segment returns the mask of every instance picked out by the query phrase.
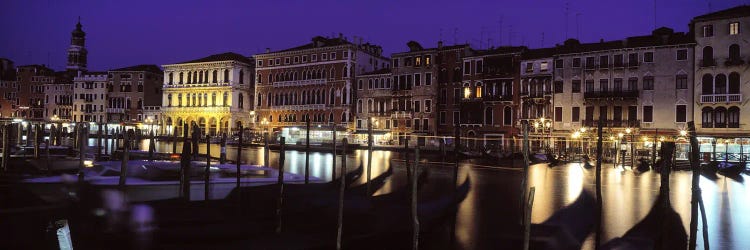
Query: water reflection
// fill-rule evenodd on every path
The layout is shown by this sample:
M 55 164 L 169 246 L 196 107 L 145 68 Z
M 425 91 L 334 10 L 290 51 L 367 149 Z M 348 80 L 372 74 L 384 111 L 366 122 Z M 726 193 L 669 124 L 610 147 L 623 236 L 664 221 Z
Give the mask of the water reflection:
M 467 177 L 472 181 L 472 188 L 467 197 L 459 206 L 456 221 L 456 249 L 496 249 L 504 234 L 518 233 L 521 171 L 478 167 L 462 163 L 458 172 L 458 180 L 462 181 Z M 603 221 L 602 241 L 607 241 L 620 236 L 646 216 L 658 195 L 660 184 L 659 174 L 653 171 L 637 174 L 628 169 L 613 168 L 611 164 L 605 164 L 602 169 Z M 700 181 L 707 213 L 710 242 L 715 249 L 750 249 L 750 216 L 743 216 L 750 208 L 750 196 L 745 184 L 719 175 L 715 181 L 701 177 Z M 539 223 L 550 217 L 556 210 L 573 202 L 582 190 L 595 193 L 595 171 L 585 169 L 579 164 L 571 164 L 550 168 L 543 164 L 532 165 L 529 171 L 529 186 L 536 187 L 536 196 L 531 222 Z M 372 178 L 384 172 L 390 167 L 394 168 L 393 176 L 375 195 L 387 193 L 406 185 L 404 163 L 392 160 L 403 158 L 402 154 L 385 151 L 374 151 L 372 157 Z M 687 232 L 690 220 L 691 184 L 691 172 L 679 171 L 673 173 L 670 179 L 670 192 L 671 204 L 680 216 Z M 425 187 L 425 196 L 433 196 L 447 193 L 454 188 L 452 167 L 443 165 L 426 165 L 431 171 L 429 182 Z M 310 172 L 312 176 L 326 180 L 331 180 L 333 155 L 329 153 L 311 152 L 309 156 Z M 305 174 L 305 152 L 286 151 L 285 168 L 292 173 Z M 262 164 L 264 156 L 262 148 L 252 147 L 243 149 L 240 159 L 249 164 Z M 347 168 L 351 170 L 368 161 L 366 151 L 356 151 L 346 156 Z M 160 152 L 171 152 L 172 143 L 156 141 L 156 149 Z M 278 168 L 278 151 L 270 151 L 270 167 Z M 236 159 L 236 146 L 227 146 L 227 159 Z M 220 153 L 219 145 L 211 145 L 211 156 L 218 157 Z M 593 234 L 584 243 L 584 249 L 593 249 Z M 149 141 L 145 140 L 138 144 L 143 151 L 147 149 Z M 449 239 L 434 239 L 444 245 L 450 244 Z M 424 155 L 430 161 L 440 161 L 436 156 Z M 199 144 L 199 152 L 205 153 L 205 144 Z M 342 157 L 338 155 L 336 164 L 340 167 Z M 702 246 L 703 239 L 698 237 L 698 245 Z M 177 150 L 181 150 L 181 143 L 177 143 Z M 96 145 L 92 138 L 90 145 Z

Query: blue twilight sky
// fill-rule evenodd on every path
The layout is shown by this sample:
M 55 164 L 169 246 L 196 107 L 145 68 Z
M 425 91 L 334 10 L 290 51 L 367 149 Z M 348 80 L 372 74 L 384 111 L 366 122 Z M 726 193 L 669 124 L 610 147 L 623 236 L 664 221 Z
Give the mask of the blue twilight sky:
M 64 69 L 70 34 L 79 15 L 87 36 L 86 45 L 89 52 L 89 69 L 97 71 L 140 64 L 168 64 L 202 57 L 210 54 L 231 51 L 247 55 L 263 52 L 266 47 L 275 50 L 308 43 L 314 35 L 336 36 L 340 33 L 349 38 L 362 37 L 364 41 L 382 45 L 386 55 L 407 49 L 406 41 L 416 40 L 426 47 L 434 47 L 441 38 L 447 44 L 470 42 L 474 48 L 485 48 L 489 45 L 524 45 L 534 48 L 562 43 L 566 37 L 579 39 L 583 42 L 618 39 L 628 36 L 648 34 L 655 27 L 665 26 L 685 32 L 690 19 L 697 15 L 745 4 L 750 4 L 750 0 L 469 0 L 381 0 L 375 1 L 353 0 L 328 0 L 306 1 L 297 0 L 227 1 L 184 0 L 180 1 L 145 0 L 116 1 L 110 0 L 2 0 L 0 4 L 0 56 L 15 61 L 16 65 L 33 64 L 46 64 L 57 70 Z

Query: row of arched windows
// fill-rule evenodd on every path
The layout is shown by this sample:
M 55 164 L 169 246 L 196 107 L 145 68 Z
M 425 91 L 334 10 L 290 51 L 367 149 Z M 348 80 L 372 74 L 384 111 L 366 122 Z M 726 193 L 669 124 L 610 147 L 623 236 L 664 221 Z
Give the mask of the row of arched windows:
M 374 79 L 368 79 L 367 82 L 367 89 L 391 89 L 391 79 L 389 78 L 376 78 Z M 359 80 L 358 83 L 357 87 L 360 91 L 365 89 L 364 80 Z
M 280 72 L 274 74 L 270 74 L 266 76 L 267 83 L 279 82 L 286 81 L 307 80 L 318 79 L 337 79 L 336 71 L 333 67 L 328 70 L 324 69 L 303 70 L 298 73 L 298 71 L 294 71 Z M 347 67 L 344 67 L 341 72 L 342 72 L 341 78 L 345 78 L 350 76 L 349 71 Z M 264 78 L 262 74 L 256 75 L 257 83 L 263 83 Z
M 219 71 L 215 70 L 211 71 L 210 78 L 209 77 L 209 70 L 203 70 L 199 71 L 179 72 L 177 80 L 177 84 L 189 84 L 212 83 L 218 83 L 220 79 L 219 80 L 218 75 Z M 223 77 L 220 81 L 224 83 L 229 83 L 230 75 L 228 69 L 223 69 Z M 239 83 L 244 85 L 244 71 L 240 69 L 239 74 Z M 168 84 L 174 84 L 174 73 L 170 72 L 168 75 Z
M 223 92 L 222 101 L 221 106 L 217 101 L 217 93 L 211 93 L 210 103 L 209 100 L 209 93 L 188 93 L 184 95 L 180 93 L 176 95 L 176 98 L 173 98 L 173 94 L 167 94 L 167 106 L 170 107 L 213 107 L 222 106 L 226 107 L 230 106 L 229 100 L 229 96 L 228 92 Z M 238 97 L 239 101 L 239 107 L 242 108 L 244 107 L 243 102 L 242 104 L 244 98 L 241 92 Z
M 304 122 L 309 118 L 311 122 L 342 122 L 347 121 L 351 122 L 351 118 L 348 114 L 348 112 L 343 112 L 340 117 L 340 120 L 336 121 L 334 119 L 334 113 L 330 112 L 327 116 L 325 113 L 303 114 L 298 120 L 297 114 L 281 114 L 277 115 L 278 122 Z M 269 115 L 268 119 L 269 123 L 274 121 L 274 115 Z
M 715 66 L 714 56 L 713 49 L 711 46 L 707 46 L 703 48 L 703 61 L 702 66 Z M 730 61 L 741 60 L 740 53 L 740 48 L 738 44 L 733 44 L 729 46 L 728 55 L 729 62 Z
M 713 108 L 711 107 L 704 107 L 702 110 L 702 128 L 739 128 L 740 112 L 740 108 L 736 106 L 733 106 L 728 108 L 722 107 Z
M 723 74 L 718 74 L 714 77 L 713 75 L 709 74 L 704 74 L 702 78 L 702 95 L 717 94 L 740 94 L 740 74 L 736 72 L 730 73 L 728 78 Z
M 265 94 L 266 106 L 301 105 L 316 104 L 336 105 L 336 97 L 340 90 L 334 89 L 327 90 L 321 89 L 312 89 L 308 90 L 289 92 L 274 93 L 270 92 Z M 263 107 L 264 94 L 258 94 L 257 99 L 257 107 Z M 345 98 L 339 101 L 341 103 L 348 104 L 349 100 L 348 95 L 348 89 L 345 89 Z

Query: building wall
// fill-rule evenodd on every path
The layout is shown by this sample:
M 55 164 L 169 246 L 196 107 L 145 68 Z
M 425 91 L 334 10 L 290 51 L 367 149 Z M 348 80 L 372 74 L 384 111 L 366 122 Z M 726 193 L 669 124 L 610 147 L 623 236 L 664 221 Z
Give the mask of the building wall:
M 161 87 L 163 83 L 163 74 L 147 71 L 108 71 L 108 81 L 107 120 L 112 123 L 131 122 L 143 122 L 146 118 L 143 114 L 143 106 L 149 106 L 160 105 L 162 101 Z M 128 101 L 131 103 L 128 108 Z
M 107 85 L 108 81 L 107 74 L 103 73 L 99 74 L 80 74 L 73 79 L 73 121 L 76 122 L 98 122 L 96 123 L 106 122 L 107 94 Z
M 73 113 L 73 83 L 55 83 L 53 84 L 45 84 L 45 120 L 50 121 L 72 121 Z
M 393 54 L 392 58 L 393 62 L 392 75 L 393 83 L 397 86 L 401 86 L 394 93 L 395 100 L 392 105 L 398 107 L 398 113 L 392 114 L 392 118 L 399 124 L 394 129 L 401 135 L 409 134 L 428 135 L 436 135 L 437 131 L 436 117 L 437 96 L 438 85 L 437 84 L 437 76 L 438 68 L 434 61 L 437 57 L 437 50 L 433 49 L 427 49 L 418 51 Z M 420 137 L 417 139 L 409 139 L 412 143 L 416 142 L 423 147 L 429 143 L 435 143 Z M 426 63 L 429 56 L 430 64 Z M 398 64 L 394 63 L 398 60 Z M 427 122 L 427 126 L 423 125 Z
M 698 132 L 703 135 L 724 136 L 730 136 L 750 132 L 750 107 L 746 99 L 750 92 L 750 87 L 746 84 L 750 76 L 748 65 L 750 61 L 750 47 L 747 42 L 750 38 L 750 15 L 739 18 L 730 18 L 726 19 L 697 21 L 691 25 L 697 43 L 695 49 L 695 89 L 694 93 L 695 107 L 694 118 Z M 737 62 L 729 60 L 729 47 L 736 44 L 739 48 L 740 55 Z M 739 109 L 739 123 L 731 122 L 728 110 L 734 107 Z M 711 61 L 704 53 L 704 49 L 712 47 L 714 64 L 704 66 L 703 62 Z M 739 23 L 739 34 L 729 34 L 730 23 Z M 704 27 L 709 25 L 713 26 L 713 36 L 704 36 Z M 717 95 L 717 82 L 726 82 L 726 88 Z M 725 125 L 720 125 L 715 113 L 724 113 Z M 739 83 L 739 92 L 732 91 L 732 82 Z M 728 112 L 714 112 L 718 109 L 726 109 Z M 704 118 L 704 115 L 709 117 L 713 115 L 712 119 Z
M 438 65 L 437 83 L 438 81 L 437 106 L 438 111 L 437 118 L 437 130 L 439 135 L 444 136 L 453 136 L 455 133 L 455 124 L 460 124 L 460 109 L 461 99 L 463 95 L 463 57 L 471 55 L 472 52 L 468 45 L 461 45 L 445 47 L 439 44 L 438 58 L 435 60 Z
M 54 81 L 54 72 L 50 69 L 43 66 L 35 65 L 30 66 L 21 66 L 17 68 L 18 82 L 18 88 L 17 96 L 19 99 L 18 105 L 16 111 L 16 117 L 27 119 L 36 119 L 40 120 L 44 118 L 44 100 L 45 96 L 44 91 L 44 84 L 53 83 Z
M 355 127 L 359 134 L 367 135 L 368 129 L 368 120 L 370 121 L 374 132 L 379 134 L 375 136 L 374 144 L 395 144 L 394 137 L 392 137 L 391 130 L 393 128 L 391 114 L 393 113 L 392 92 L 392 75 L 389 73 L 382 74 L 362 75 L 357 77 L 355 86 L 357 98 L 354 111 L 356 115 Z M 366 136 L 361 139 L 366 141 Z
M 196 124 L 200 126 L 203 133 L 215 135 L 226 133 L 238 128 L 240 124 L 247 128 L 253 121 L 249 115 L 252 108 L 252 95 L 250 90 L 252 69 L 251 65 L 236 61 L 215 61 L 205 62 L 164 65 L 163 91 L 161 110 L 162 114 L 158 122 L 163 133 L 170 134 L 174 131 L 181 136 L 183 124 Z M 196 80 L 191 76 L 188 80 L 188 75 L 199 75 L 204 74 Z M 224 78 L 224 70 L 228 71 L 228 78 Z M 240 70 L 244 76 L 240 82 Z M 206 71 L 209 79 L 205 78 Z

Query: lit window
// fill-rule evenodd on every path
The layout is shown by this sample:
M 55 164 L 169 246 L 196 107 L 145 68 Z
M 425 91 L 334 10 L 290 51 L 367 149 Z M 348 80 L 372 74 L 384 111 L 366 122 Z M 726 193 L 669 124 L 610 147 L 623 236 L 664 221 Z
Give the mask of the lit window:
M 431 63 L 431 55 L 426 55 L 425 58 L 425 65 L 430 65 Z
M 541 62 L 540 66 L 540 70 L 544 71 L 548 70 L 548 62 Z
M 482 87 L 481 85 L 477 85 L 476 88 L 476 96 L 477 98 L 481 98 L 482 96 Z
M 416 58 L 415 56 L 415 66 L 421 66 L 421 57 L 417 56 Z
M 471 92 L 471 91 L 470 87 L 466 86 L 468 87 L 464 87 L 464 98 L 466 99 L 470 98 Z
M 739 34 L 739 22 L 734 22 L 729 24 L 729 34 L 731 35 L 735 35 Z

